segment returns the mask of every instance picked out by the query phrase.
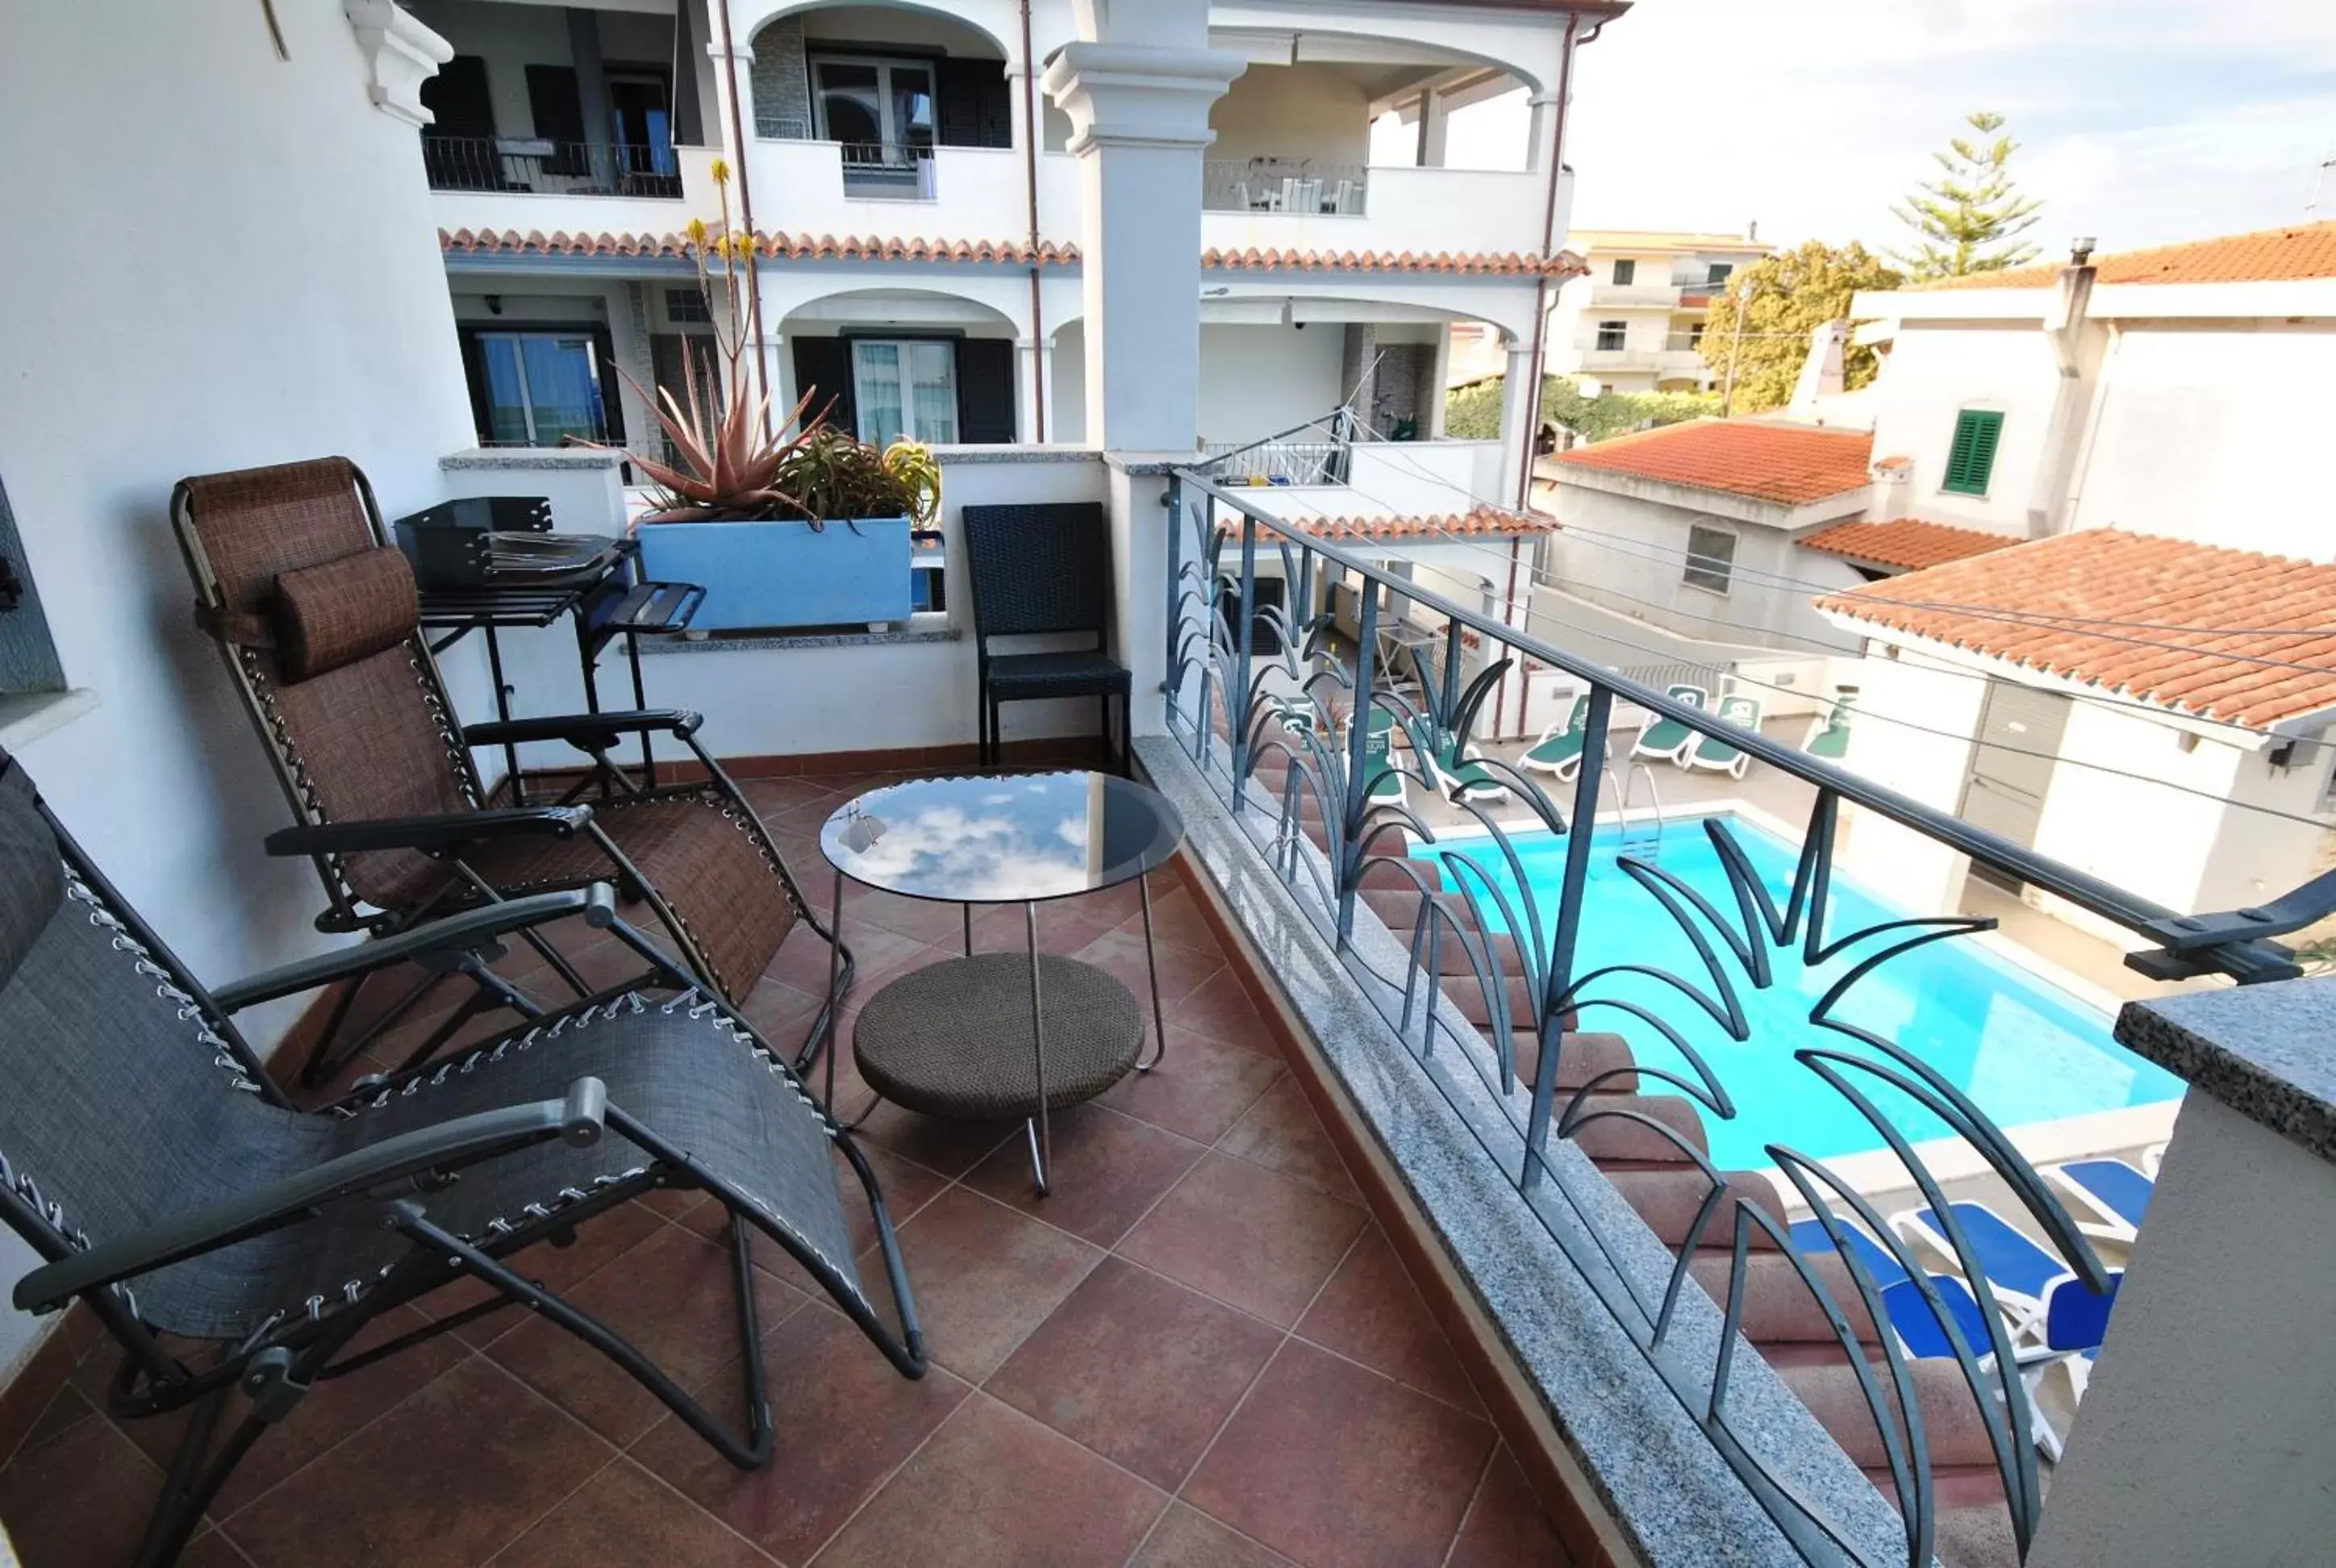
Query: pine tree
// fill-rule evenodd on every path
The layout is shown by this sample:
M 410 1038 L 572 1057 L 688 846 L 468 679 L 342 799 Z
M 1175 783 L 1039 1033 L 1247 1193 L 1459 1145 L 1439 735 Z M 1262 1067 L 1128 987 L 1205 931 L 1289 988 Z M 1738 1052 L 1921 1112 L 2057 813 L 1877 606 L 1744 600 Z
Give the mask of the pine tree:
M 1951 141 L 1949 151 L 1932 154 L 1945 173 L 1934 183 L 1922 183 L 1893 214 L 1921 235 L 1923 242 L 1911 252 L 1890 252 L 1918 281 L 1999 270 L 2022 264 L 2039 254 L 2035 246 L 2014 239 L 2037 221 L 2040 201 L 2020 195 L 2008 170 L 2009 160 L 2020 144 L 1999 133 L 2006 120 L 1999 113 L 1977 111 L 1966 116 L 1966 122 L 1983 141 L 1958 136 Z

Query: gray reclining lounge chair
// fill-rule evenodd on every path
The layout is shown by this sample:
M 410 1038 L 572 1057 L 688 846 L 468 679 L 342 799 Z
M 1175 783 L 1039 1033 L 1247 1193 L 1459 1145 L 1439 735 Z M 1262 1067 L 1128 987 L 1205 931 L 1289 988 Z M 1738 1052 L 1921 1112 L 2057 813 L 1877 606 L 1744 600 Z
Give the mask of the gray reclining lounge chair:
M 580 914 L 654 956 L 646 940 L 618 920 L 608 886 L 506 901 L 209 993 L 182 969 L 48 814 L 22 770 L 0 752 L 0 1216 L 45 1260 L 15 1288 L 19 1309 L 49 1312 L 83 1299 L 126 1352 L 110 1399 L 124 1417 L 194 1409 L 135 1562 L 142 1568 L 172 1563 L 215 1494 L 252 1444 L 313 1386 L 511 1304 L 526 1306 L 602 1352 L 742 1469 L 767 1462 L 774 1441 L 749 1272 L 754 1231 L 792 1255 L 905 1376 L 921 1377 L 926 1358 L 892 1227 L 869 1164 L 780 1056 L 727 1008 L 694 991 L 666 998 L 613 990 L 307 1115 L 292 1110 L 228 1018 L 231 1012 L 422 953 L 471 949 L 530 921 Z M 508 1260 L 657 1187 L 704 1187 L 729 1210 L 747 1416 L 744 1437 L 726 1427 L 632 1345 L 571 1303 L 514 1273 Z M 900 1329 L 889 1328 L 859 1279 L 832 1154 L 849 1162 L 867 1194 Z M 358 1353 L 349 1348 L 367 1324 L 468 1278 L 491 1287 L 492 1298 Z M 190 1356 L 183 1339 L 216 1341 L 211 1354 Z

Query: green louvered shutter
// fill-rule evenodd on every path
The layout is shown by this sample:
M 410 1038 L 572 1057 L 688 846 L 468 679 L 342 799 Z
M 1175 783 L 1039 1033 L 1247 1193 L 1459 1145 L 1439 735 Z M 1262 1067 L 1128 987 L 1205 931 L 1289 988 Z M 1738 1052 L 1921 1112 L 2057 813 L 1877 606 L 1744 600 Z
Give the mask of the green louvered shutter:
M 1987 491 L 2004 416 L 2000 411 L 1966 409 L 1959 413 L 1948 458 L 1942 489 L 1952 492 L 1983 496 Z

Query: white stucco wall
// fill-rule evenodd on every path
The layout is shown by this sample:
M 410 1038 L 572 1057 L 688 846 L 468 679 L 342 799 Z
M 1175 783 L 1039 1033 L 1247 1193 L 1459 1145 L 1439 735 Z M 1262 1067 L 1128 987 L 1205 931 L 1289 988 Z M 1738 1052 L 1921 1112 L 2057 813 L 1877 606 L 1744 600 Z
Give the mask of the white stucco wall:
M 2246 320 L 2207 324 L 2137 324 L 2124 331 L 2109 354 L 2091 447 L 2078 479 L 2075 526 L 2119 528 L 2325 561 L 2336 559 L 2336 534 L 2312 507 L 2295 504 L 2297 455 L 2317 450 L 2326 438 L 2325 389 L 2336 376 L 2336 320 L 2298 322 Z
M 1252 65 L 1212 107 L 1209 122 L 1217 138 L 1205 155 L 1211 161 L 1242 161 L 1256 157 L 1311 161 L 1318 165 L 1358 166 L 1368 162 L 1370 133 L 1369 98 L 1360 81 L 1323 64 L 1301 63 L 1283 66 Z
M 1907 493 L 1907 511 L 1918 517 L 2025 533 L 2028 508 L 2059 379 L 2049 348 L 2034 320 L 2012 323 L 1933 323 L 1902 326 L 1882 377 L 1875 403 L 1874 456 L 1910 458 L 1914 465 Z M 2000 409 L 2005 416 L 1986 496 L 1956 495 L 1940 488 L 1958 414 L 1963 408 Z
M 1986 687 L 1953 669 L 1910 655 L 1901 659 L 1868 657 L 1838 677 L 1860 687 L 1853 724 L 1854 740 L 1844 765 L 1866 778 L 1951 814 L 1959 809 Z M 1965 856 L 1883 817 L 1848 805 L 1841 865 L 1854 880 L 1886 892 L 1896 904 L 1920 913 L 1946 912 L 1958 907 L 1968 866 Z M 1913 719 L 1921 729 L 1888 722 L 1883 715 Z
M 1266 325 L 1203 325 L 1200 329 L 1201 395 L 1198 427 L 1202 440 L 1242 442 L 1262 438 L 1329 413 L 1341 402 L 1340 371 L 1343 335 L 1338 325 L 1326 323 L 1305 326 Z
M 47 150 L 0 165 L 0 202 L 23 242 L 0 248 L 0 295 L 26 303 L 0 321 L 0 468 L 70 682 L 99 693 L 98 709 L 26 746 L 22 758 L 61 816 L 200 976 L 222 980 L 324 946 L 310 923 L 322 898 L 310 867 L 267 858 L 258 840 L 287 821 L 287 809 L 213 648 L 191 625 L 192 591 L 169 527 L 170 489 L 182 475 L 343 453 L 362 465 L 393 515 L 440 498 L 439 456 L 471 443 L 470 420 L 415 131 L 373 108 L 359 48 L 337 5 L 278 6 L 291 58 L 278 61 L 256 15 L 104 2 L 15 10 L 0 59 L 0 109 L 16 143 Z M 169 246 L 35 240 L 34 236 L 122 236 L 124 212 Z M 29 1338 L 26 1320 L 0 1315 L 0 1360 Z M 287 1021 L 280 1008 L 246 1021 L 264 1047 Z
M 1778 578 L 1846 589 L 1864 580 L 1843 561 L 1800 550 L 1785 529 L 1720 513 L 1561 481 L 1553 505 L 1565 528 L 1552 537 L 1550 560 L 1565 590 L 1688 636 L 1721 641 L 1765 644 L 1796 653 L 1857 648 L 1857 639 L 1831 626 L 1811 608 L 1812 590 L 1776 584 Z M 1720 529 L 1736 535 L 1735 570 L 1728 593 L 1717 593 L 1683 580 L 1690 531 L 1696 525 Z

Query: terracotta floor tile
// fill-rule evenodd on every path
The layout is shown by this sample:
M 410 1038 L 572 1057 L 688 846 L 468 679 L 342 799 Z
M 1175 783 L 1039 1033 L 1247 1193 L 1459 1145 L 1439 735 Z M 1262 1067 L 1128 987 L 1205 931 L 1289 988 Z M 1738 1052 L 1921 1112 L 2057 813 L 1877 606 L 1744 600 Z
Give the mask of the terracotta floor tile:
M 1037 914 L 1040 951 L 1066 956 L 1074 955 L 1113 929 L 1111 923 L 1080 911 L 1077 900 L 1062 900 L 1038 905 Z M 973 924 L 973 937 L 976 952 L 1027 952 L 1028 940 L 1023 908 L 1019 905 L 998 905 L 976 911 Z M 950 940 L 941 944 L 956 949 L 962 945 L 953 932 Z
M 740 792 L 763 819 L 825 803 L 832 810 L 842 799 L 822 778 L 813 775 L 797 775 L 784 777 L 739 780 Z
M 1277 1050 L 1270 1033 L 1234 969 L 1226 966 L 1174 1005 L 1173 1016 L 1177 1023 L 1192 1030 L 1262 1051 Z
M 790 1563 L 803 1563 L 939 1426 L 969 1392 L 966 1383 L 937 1368 L 921 1380 L 907 1379 L 842 1315 L 815 1303 L 798 1312 L 764 1339 L 764 1358 L 774 1427 L 774 1460 L 760 1470 L 742 1471 L 730 1465 L 683 1423 L 669 1417 L 633 1447 L 632 1457 L 765 1551 Z M 725 1368 L 715 1379 L 730 1379 L 734 1372 Z
M 774 980 L 813 997 L 825 997 L 830 983 L 831 946 L 804 921 L 792 932 L 763 975 L 765 980 Z M 844 940 L 855 963 L 854 998 L 864 1000 L 863 988 L 871 977 L 925 945 L 915 939 L 871 924 L 852 922 L 847 913 Z
M 1049 1195 L 1038 1196 L 1026 1140 L 1006 1143 L 966 1175 L 964 1183 L 1009 1206 L 1102 1246 L 1109 1247 L 1129 1230 L 1206 1152 L 1202 1144 L 1099 1105 L 1085 1104 L 1056 1114 L 1052 1118 L 1053 1163 Z
M 129 1563 L 162 1484 L 161 1471 L 109 1420 L 80 1420 L 48 1442 L 23 1448 L 0 1472 L 0 1515 L 24 1568 L 90 1568 L 92 1564 Z
M 1290 1560 L 1181 1502 L 1173 1505 L 1127 1568 L 1290 1568 Z
M 875 1174 L 895 1227 L 930 1203 L 949 1184 L 945 1178 L 862 1141 L 861 1150 Z M 873 1249 L 877 1241 L 874 1215 L 860 1181 L 840 1152 L 832 1160 L 855 1260 Z M 825 1298 L 825 1290 L 777 1242 L 758 1232 L 755 1240 L 755 1264 L 804 1294 Z M 722 1205 L 709 1201 L 685 1213 L 676 1222 L 689 1231 L 725 1246 L 728 1244 L 729 1213 Z M 887 1289 L 880 1259 L 871 1254 L 862 1266 L 863 1283 L 872 1298 L 884 1299 Z
M 1059 907 L 1074 911 L 1106 930 L 1119 926 L 1133 918 L 1140 918 L 1142 893 L 1136 881 L 1129 881 L 1095 892 L 1085 894 L 1062 901 Z M 1177 884 L 1161 871 L 1151 872 L 1152 891 L 1155 903 Z
M 495 1568 L 768 1568 L 769 1558 L 697 1506 L 629 1461 L 618 1458 L 494 1559 Z
M 902 1253 L 932 1358 L 937 1363 L 977 1383 L 987 1378 L 1027 1335 L 1055 1310 L 1104 1255 L 1098 1249 L 961 1187 L 952 1187 L 899 1229 Z
M 823 992 L 814 994 L 767 977 L 756 983 L 739 1010 L 750 1026 L 791 1061 L 798 1052 L 825 1004 Z
M 1221 1151 L 1268 1167 L 1329 1195 L 1360 1202 L 1359 1193 L 1330 1139 L 1295 1081 L 1286 1076 L 1261 1096 L 1216 1145 Z
M 566 1292 L 570 1301 L 627 1339 L 686 1388 L 696 1388 L 740 1354 L 730 1249 L 679 1226 L 664 1226 L 658 1234 Z M 530 1315 L 487 1348 L 495 1361 L 619 1447 L 637 1439 L 667 1413 L 663 1403 L 605 1356 L 544 1318 Z M 805 1297 L 771 1273 L 757 1269 L 757 1308 L 765 1334 L 802 1304 Z M 735 1418 L 740 1395 L 717 1385 L 706 1385 L 706 1404 L 721 1418 Z
M 821 1568 L 887 1568 L 912 1563 L 922 1568 L 1119 1568 L 1167 1503 L 1167 1496 L 1022 1415 L 978 1392 L 816 1560 Z
M 289 1417 L 255 1444 L 223 1486 L 211 1512 L 219 1518 L 229 1516 L 464 1359 L 469 1349 L 459 1338 L 450 1335 L 418 1346 L 346 1377 L 323 1380 Z M 119 1421 L 115 1424 L 160 1467 L 170 1463 L 190 1415 L 184 1411 L 146 1418 Z M 106 1384 L 120 1359 L 111 1345 L 103 1345 L 76 1371 L 77 1385 L 93 1406 L 103 1408 Z M 410 1306 L 384 1315 L 358 1335 L 352 1349 L 361 1351 L 412 1330 L 427 1320 Z M 226 1419 L 240 1419 L 247 1407 L 230 1402 Z
M 1164 891 L 1155 889 L 1153 900 L 1153 928 L 1155 940 L 1203 952 L 1221 951 L 1214 930 L 1202 915 L 1191 888 L 1178 887 Z M 1140 939 L 1144 931 L 1141 909 L 1131 911 L 1120 928 Z
M 1259 1166 L 1212 1153 L 1116 1248 L 1123 1255 L 1285 1328 L 1297 1322 L 1367 1221 L 1363 1209 L 1320 1193 Z
M 251 1568 L 250 1560 L 219 1530 L 208 1526 L 190 1542 L 179 1559 L 176 1568 Z
M 512 1268 L 524 1277 L 555 1291 L 564 1291 L 661 1231 L 655 1213 L 639 1203 L 619 1205 L 576 1228 L 576 1242 L 563 1248 L 544 1241 L 508 1258 Z M 443 1317 L 489 1299 L 496 1293 L 482 1282 L 468 1280 L 453 1282 L 424 1298 L 416 1305 L 431 1317 Z M 454 1329 L 455 1337 L 473 1346 L 484 1344 L 511 1330 L 525 1314 L 521 1309 L 509 1308 Z M 650 1194 L 661 1202 L 678 1204 L 686 1193 Z
M 1569 1568 L 1572 1559 L 1505 1445 L 1495 1455 L 1462 1526 L 1448 1562 L 1448 1568 Z
M 59 1388 L 30 1425 L 18 1446 L 19 1450 L 35 1447 L 60 1436 L 83 1420 L 99 1418 L 99 1412 L 93 1402 L 69 1380 L 66 1385 Z
M 1183 1024 L 1179 1005 L 1224 968 L 1222 957 L 1212 951 L 1203 952 L 1165 942 L 1155 945 L 1162 1004 L 1172 1024 Z M 1145 949 L 1139 930 L 1132 935 L 1123 929 L 1105 932 L 1071 956 L 1108 971 L 1127 987 L 1149 1018 L 1151 992 Z
M 854 929 L 862 922 L 928 944 L 959 950 L 963 947 L 964 905 L 912 898 L 848 882 L 844 915 L 846 941 L 852 942 Z M 824 920 L 832 891 L 824 890 L 815 894 Z
M 1284 1073 L 1280 1060 L 1238 1043 L 1228 1043 L 1172 1025 L 1166 1036 L 1166 1056 L 1155 1070 L 1129 1076 L 1097 1102 L 1202 1143 L 1213 1143 L 1226 1133 Z
M 988 1381 L 988 1392 L 1172 1492 L 1181 1484 L 1282 1338 L 1277 1329 L 1114 1257 L 1105 1261 Z
M 472 1568 L 524 1532 L 613 1456 L 608 1446 L 491 1362 L 473 1356 L 308 1466 L 297 1485 L 281 1487 L 225 1522 L 226 1534 L 261 1568 Z
M 1366 1365 L 1409 1387 L 1474 1414 L 1482 1407 L 1445 1335 L 1436 1323 L 1382 1232 L 1375 1224 L 1361 1237 L 1296 1330 L 1301 1337 Z
M 1494 1440 L 1490 1426 L 1304 1343 L 1291 1340 L 1278 1354 L 1201 1466 L 1183 1495 L 1192 1505 L 1311 1568 L 1379 1568 L 1383 1564 L 1438 1563 L 1460 1524 Z

